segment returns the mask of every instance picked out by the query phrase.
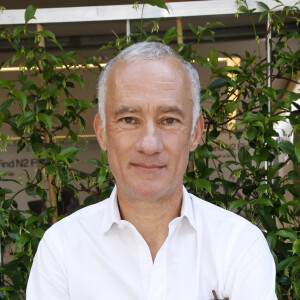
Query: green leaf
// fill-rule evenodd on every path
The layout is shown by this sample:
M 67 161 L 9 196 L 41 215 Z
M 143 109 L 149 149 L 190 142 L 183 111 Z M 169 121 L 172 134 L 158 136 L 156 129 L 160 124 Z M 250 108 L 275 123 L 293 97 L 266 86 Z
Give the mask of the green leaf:
M 52 129 L 52 120 L 50 116 L 48 114 L 44 113 L 40 113 L 39 112 L 38 117 L 45 125 L 47 129 L 48 127 L 51 131 Z
M 208 86 L 208 89 L 212 90 L 221 88 L 222 87 L 227 85 L 227 81 L 226 81 L 222 79 L 218 79 L 214 81 Z
M 173 39 L 177 37 L 177 28 L 174 26 L 167 30 L 167 31 L 164 35 L 162 41 L 165 44 L 169 44 Z
M 64 102 L 64 106 L 76 106 L 77 102 L 78 101 L 73 98 L 69 98 L 69 97 L 65 99 Z
M 10 171 L 0 171 L 0 177 L 1 177 L 9 172 Z
M 62 150 L 59 154 L 59 156 L 69 156 L 74 154 L 82 150 L 84 150 L 76 147 L 70 146 L 72 147 L 68 147 Z
M 101 161 L 103 164 L 107 164 L 107 152 L 101 149 Z
M 105 167 L 101 167 L 98 177 L 98 187 L 101 188 L 102 188 L 102 186 L 105 180 L 107 172 L 107 168 L 104 166 Z
M 163 0 L 145 0 L 146 3 L 153 6 L 157 6 L 157 7 L 165 9 L 169 12 L 169 10 L 166 4 Z
M 258 193 L 259 197 L 263 197 L 262 196 L 266 190 L 267 190 L 269 185 L 267 184 L 263 184 L 259 186 L 258 189 Z
M 22 54 L 21 50 L 18 50 L 13 56 L 11 61 L 13 65 L 15 62 L 16 61 L 22 56 Z
M 260 17 L 258 23 L 260 23 L 263 18 L 270 12 L 266 11 L 263 11 L 260 15 Z
M 197 151 L 197 152 L 200 157 L 213 158 L 214 156 L 213 152 L 212 154 L 212 149 L 209 148 L 207 144 L 205 144 L 198 146 Z
M 288 228 L 282 228 L 284 229 L 280 229 L 277 233 L 276 231 L 276 235 L 286 238 L 287 238 L 292 242 L 296 241 L 298 238 L 297 232 L 292 229 Z
M 249 203 L 245 200 L 237 200 L 233 201 L 230 205 L 229 210 L 231 211 L 235 209 L 235 208 L 239 208 L 244 206 L 248 204 Z
M 41 218 L 37 216 L 31 216 L 27 219 L 26 219 L 25 223 L 25 227 L 26 227 L 31 224 L 33 223 L 41 220 Z
M 268 97 L 274 100 L 276 100 L 276 93 L 275 89 L 269 87 L 266 87 L 259 89 Z
M 276 163 L 272 165 L 271 165 L 268 170 L 267 180 L 268 184 L 270 184 L 276 173 L 278 168 L 280 167 L 281 163 Z
M 275 215 L 270 214 L 270 207 L 259 207 L 258 211 L 260 216 L 260 221 L 261 219 L 262 224 L 266 230 L 270 232 L 273 231 L 277 230 L 277 226 L 276 223 L 274 216 Z
M 247 112 L 245 118 L 244 116 L 244 121 L 247 122 L 259 121 L 263 121 L 264 119 L 264 117 L 254 114 L 251 112 Z
M 249 152 L 246 148 L 247 147 L 241 147 L 239 150 L 238 154 L 238 158 L 241 163 L 245 163 L 251 160 L 251 156 Z
M 273 250 L 276 244 L 276 236 L 274 232 L 268 232 L 266 238 L 267 241 L 269 246 L 270 250 Z
M 46 165 L 45 172 L 47 175 L 52 174 L 54 174 L 56 171 L 56 165 L 48 165 L 47 167 Z
M 246 7 L 242 5 L 238 8 L 238 10 L 247 14 L 250 14 L 250 12 L 247 7 Z
M 47 37 L 54 41 L 56 40 L 55 34 L 52 31 L 48 30 L 41 30 L 40 32 L 39 30 L 39 34 L 41 34 L 46 37 Z M 55 56 L 51 55 L 51 58 L 55 61 L 57 62 L 57 60 Z
M 230 166 L 230 165 L 234 164 L 235 165 L 239 165 L 239 163 L 235 161 L 228 161 L 224 162 L 221 166 L 221 168 Z
M 209 53 L 210 64 L 211 63 L 213 67 L 213 68 L 217 68 L 218 66 L 218 54 L 216 50 L 215 49 L 211 49 Z
M 222 67 L 215 70 L 214 69 L 214 73 L 221 73 L 225 72 L 229 73 L 233 72 L 234 73 L 239 72 L 237 73 L 241 73 L 244 71 L 240 68 L 235 66 L 224 66 Z
M 151 36 L 148 36 L 146 40 L 147 42 L 154 41 L 161 41 L 163 40 L 159 37 L 154 35 L 149 35 Z
M 281 148 L 283 152 L 289 155 L 294 155 L 295 153 L 294 145 L 289 141 L 280 141 L 279 143 L 279 147 Z
M 278 116 L 272 116 L 270 119 L 271 122 L 284 121 L 285 123 L 287 118 L 282 116 L 276 115 Z
M 261 198 L 257 199 L 251 202 L 254 204 L 258 204 L 266 206 L 273 206 L 272 201 L 270 199 L 264 198 Z
M 17 127 L 19 127 L 25 123 L 25 124 L 30 123 L 33 119 L 34 121 L 35 113 L 36 112 L 29 111 L 24 114 L 20 115 L 17 121 Z
M 270 146 L 273 148 L 278 149 L 278 145 L 276 141 L 272 138 L 271 137 L 267 137 L 265 140 L 269 145 Z
M 288 203 L 286 203 L 282 205 L 279 207 L 279 218 L 280 218 L 285 214 L 288 207 Z
M 94 104 L 91 101 L 87 100 L 78 100 L 78 104 L 80 108 L 80 109 L 85 110 L 89 108 L 95 108 Z
M 207 191 L 212 197 L 211 189 L 211 185 L 210 181 L 209 181 L 205 179 L 198 179 L 194 181 L 193 182 L 193 183 L 196 188 L 208 190 Z
M 17 38 L 23 34 L 24 32 L 25 26 L 18 26 L 14 27 L 13 31 L 13 35 Z
M 15 93 L 16 98 L 19 100 L 23 111 L 24 113 L 27 103 L 27 98 L 23 91 L 19 90 L 16 90 Z
M 8 140 L 6 136 L 4 136 L 1 132 L 0 135 L 0 140 L 2 140 L 3 145 L 2 149 L 6 149 L 8 142 Z
M 40 100 L 36 102 L 35 105 L 35 111 L 38 113 L 42 111 L 42 110 L 46 110 L 47 106 L 47 101 L 45 100 Z
M 196 35 L 197 35 L 197 27 L 191 23 L 188 23 L 188 25 L 192 32 Z
M 294 241 L 293 244 L 292 248 L 293 254 L 293 255 L 296 254 L 300 255 L 300 239 L 298 239 Z
M 2 208 L 5 210 L 6 210 L 12 205 L 13 199 L 9 199 L 5 200 L 2 204 Z
M 225 26 L 222 22 L 218 21 L 214 21 L 216 22 L 207 22 L 206 24 L 207 28 L 211 28 L 217 26 Z
M 78 136 L 74 131 L 70 130 L 69 129 L 69 133 L 67 134 L 69 134 L 71 138 L 73 143 L 77 143 L 79 141 L 79 137 Z
M 45 53 L 46 58 L 51 62 L 52 60 L 53 62 L 58 64 L 59 62 L 55 55 L 49 53 Z M 51 32 L 53 35 L 55 40 L 55 37 L 53 33 Z
M 259 1 L 258 0 L 258 4 L 265 10 L 270 11 L 269 7 L 264 3 Z
M 0 195 L 5 195 L 6 194 L 13 193 L 13 191 L 9 189 L 4 188 L 0 188 Z M 4 174 L 6 173 L 1 173 Z
M 227 114 L 231 113 L 235 111 L 239 105 L 239 101 L 232 100 L 231 102 L 225 105 L 224 109 L 226 114 Z
M 292 169 L 289 173 L 288 171 L 288 175 L 289 179 L 295 180 L 299 178 L 299 175 L 297 171 L 293 170 Z
M 83 81 L 82 76 L 78 74 L 73 73 L 68 76 L 78 83 L 82 91 L 84 90 L 84 85 Z
M 27 24 L 31 19 L 35 19 L 35 15 L 36 9 L 33 5 L 29 5 L 26 9 L 25 14 L 25 23 Z
M 0 128 L 2 126 L 3 120 L 3 115 L 1 111 L 0 112 Z
M 20 250 L 29 240 L 30 242 L 30 235 L 27 233 L 22 233 L 21 236 L 20 234 L 16 240 L 16 250 Z
M 34 237 L 38 237 L 40 239 L 42 238 L 45 232 L 42 228 L 37 228 L 31 231 L 31 235 Z
M 251 123 L 251 126 L 258 127 L 262 128 L 264 131 L 264 124 L 260 121 L 255 121 Z
M 0 80 L 0 88 L 10 89 L 13 88 L 12 84 L 12 80 Z
M 255 127 L 250 127 L 247 131 L 247 136 L 251 142 L 256 136 L 257 138 L 258 131 Z
M 298 161 L 300 164 L 300 140 L 298 140 L 295 144 L 295 153 Z
M 277 68 L 285 64 L 290 63 L 290 59 L 281 57 L 281 58 L 278 59 L 275 65 L 275 68 Z

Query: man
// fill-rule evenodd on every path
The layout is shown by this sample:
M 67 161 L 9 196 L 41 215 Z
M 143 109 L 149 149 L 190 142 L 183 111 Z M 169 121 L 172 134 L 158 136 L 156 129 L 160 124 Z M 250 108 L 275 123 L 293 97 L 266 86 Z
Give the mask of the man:
M 183 175 L 187 166 L 189 153 L 197 147 L 203 130 L 203 118 L 200 114 L 200 86 L 197 72 L 165 44 L 143 42 L 132 46 L 123 51 L 107 65 L 99 80 L 99 111 L 94 120 L 95 132 L 101 148 L 107 151 L 110 167 L 116 182 L 116 186 L 109 199 L 79 211 L 52 226 L 45 234 L 34 261 L 27 289 L 27 300 L 55 299 L 148 300 L 208 300 L 212 299 L 249 300 L 277 300 L 275 293 L 275 266 L 267 244 L 260 230 L 241 217 L 204 201 L 188 193 L 183 186 Z

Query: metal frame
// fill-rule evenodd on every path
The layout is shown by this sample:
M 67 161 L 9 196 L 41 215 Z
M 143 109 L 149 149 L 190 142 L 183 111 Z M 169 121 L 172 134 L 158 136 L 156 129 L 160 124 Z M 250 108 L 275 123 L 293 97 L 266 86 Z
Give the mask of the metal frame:
M 85 22 L 113 21 L 120 20 L 133 20 L 141 18 L 142 10 L 142 5 L 140 5 L 138 9 L 134 9 L 132 5 L 111 5 L 109 6 L 70 7 L 64 8 L 47 8 L 37 9 L 36 14 L 36 19 L 31 20 L 30 23 L 41 23 L 39 24 L 56 23 Z M 237 5 L 235 0 L 205 0 L 203 1 L 171 2 L 166 3 L 169 9 L 169 13 L 164 9 L 163 9 L 146 4 L 143 13 L 143 19 L 162 18 L 189 17 L 196 16 L 226 15 L 235 14 L 237 10 Z M 24 9 L 17 9 L 15 10 L 4 10 L 0 15 L 0 25 L 9 25 L 24 24 Z M 256 13 L 263 11 L 257 1 L 249 1 L 248 5 L 250 9 L 256 9 Z M 271 8 L 275 7 L 279 4 L 273 0 L 266 0 L 263 2 Z M 291 6 L 295 4 L 295 0 L 283 0 L 284 5 Z

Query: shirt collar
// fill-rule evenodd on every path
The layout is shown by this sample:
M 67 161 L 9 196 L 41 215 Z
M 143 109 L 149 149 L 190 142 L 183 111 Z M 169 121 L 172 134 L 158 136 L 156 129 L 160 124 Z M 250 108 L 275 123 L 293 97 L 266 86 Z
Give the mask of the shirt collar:
M 183 196 L 181 212 L 181 218 L 186 218 L 189 222 L 192 227 L 196 230 L 196 225 L 194 212 L 194 208 L 192 198 L 184 186 L 183 187 Z
M 115 186 L 111 194 L 109 199 L 105 200 L 107 201 L 107 205 L 104 216 L 102 226 L 102 232 L 105 233 L 110 230 L 110 229 L 113 225 L 114 224 L 120 222 L 121 219 L 118 205 L 117 198 L 117 187 Z
M 117 187 L 115 186 L 111 194 L 109 199 L 107 201 L 107 207 L 104 216 L 102 226 L 102 233 L 105 233 L 109 231 L 113 225 L 122 222 L 120 215 L 117 199 Z M 192 199 L 190 195 L 184 186 L 183 187 L 183 198 L 182 202 L 181 215 L 178 219 L 187 219 L 191 226 L 196 230 L 195 218 L 194 213 L 194 209 Z

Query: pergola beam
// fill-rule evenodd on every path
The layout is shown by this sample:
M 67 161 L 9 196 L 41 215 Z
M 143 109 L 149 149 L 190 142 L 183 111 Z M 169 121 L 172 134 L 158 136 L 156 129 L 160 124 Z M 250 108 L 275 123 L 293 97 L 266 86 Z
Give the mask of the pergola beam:
M 54 23 L 90 22 L 126 20 L 133 20 L 140 19 L 142 14 L 142 5 L 140 5 L 138 9 L 134 9 L 132 5 L 112 5 L 108 6 L 69 7 L 57 8 L 45 8 L 37 9 L 36 14 L 36 19 L 29 21 L 33 24 L 39 23 L 41 24 Z M 147 4 L 144 9 L 143 15 L 143 19 L 166 18 L 202 16 L 223 15 L 229 15 L 237 13 L 237 5 L 235 0 L 214 0 L 210 1 L 206 1 L 171 2 L 166 3 L 169 9 L 169 13 L 164 9 L 151 6 Z M 0 25 L 11 25 L 24 24 L 24 9 L 17 9 L 15 10 L 4 10 L 0 15 Z M 255 12 L 261 12 L 263 10 L 256 1 L 249 1 L 249 9 L 256 9 Z M 265 4 L 272 8 L 273 8 L 279 4 L 273 0 L 264 0 Z M 295 0 L 283 0 L 284 5 L 291 6 L 295 4 Z

